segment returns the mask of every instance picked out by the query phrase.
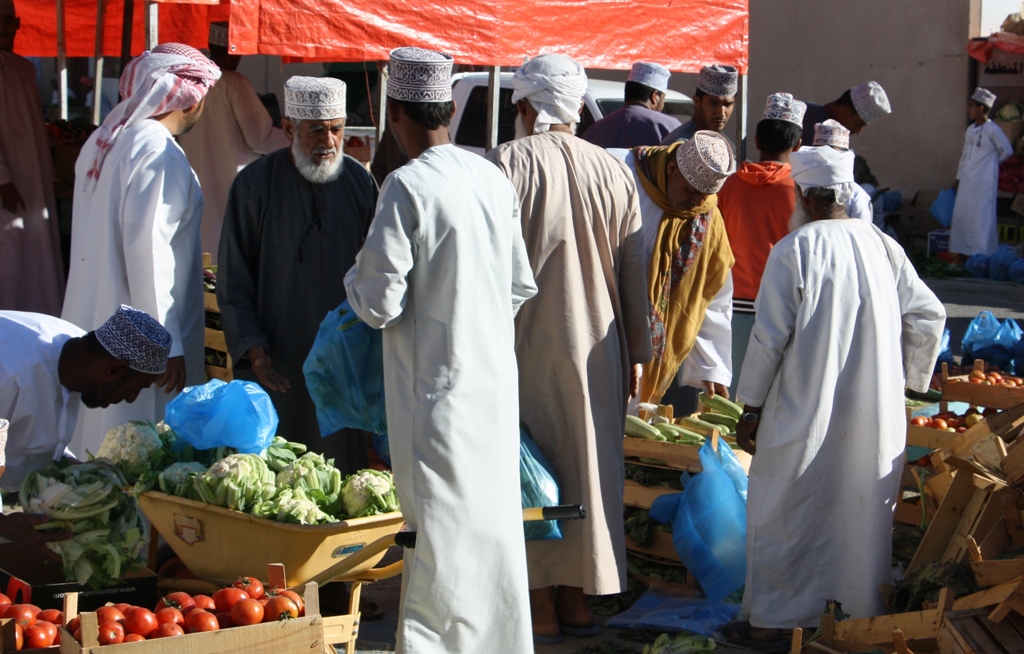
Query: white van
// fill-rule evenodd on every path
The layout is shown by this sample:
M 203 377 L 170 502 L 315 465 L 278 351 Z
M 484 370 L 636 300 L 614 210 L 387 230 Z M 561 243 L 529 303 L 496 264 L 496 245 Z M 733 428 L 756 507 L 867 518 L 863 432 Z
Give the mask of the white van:
M 486 142 L 488 74 L 480 72 L 453 74 L 453 99 L 456 104 L 456 112 L 450 124 L 449 131 L 454 144 L 464 149 L 484 155 Z M 588 87 L 584 97 L 583 108 L 577 134 L 581 136 L 597 120 L 621 107 L 624 102 L 624 83 L 588 78 Z M 502 143 L 514 140 L 516 107 L 511 103 L 513 73 L 501 73 L 500 80 L 498 141 Z M 675 116 L 682 122 L 688 121 L 694 112 L 693 100 L 684 94 L 670 90 L 666 94 L 664 113 Z

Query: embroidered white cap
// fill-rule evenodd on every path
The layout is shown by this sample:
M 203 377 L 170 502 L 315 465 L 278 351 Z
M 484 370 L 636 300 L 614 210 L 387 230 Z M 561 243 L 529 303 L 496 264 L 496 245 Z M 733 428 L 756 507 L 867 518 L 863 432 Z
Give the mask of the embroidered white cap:
M 660 64 L 651 62 L 634 62 L 627 80 L 645 85 L 662 92 L 667 91 L 668 83 L 671 73 L 666 67 Z
M 332 120 L 346 117 L 346 86 L 343 81 L 329 77 L 292 76 L 285 84 L 285 117 L 302 120 Z
M 727 139 L 719 133 L 708 130 L 700 130 L 689 140 L 676 149 L 676 161 L 681 173 L 694 189 L 705 194 L 713 194 L 719 191 L 728 177 L 736 171 L 735 156 Z

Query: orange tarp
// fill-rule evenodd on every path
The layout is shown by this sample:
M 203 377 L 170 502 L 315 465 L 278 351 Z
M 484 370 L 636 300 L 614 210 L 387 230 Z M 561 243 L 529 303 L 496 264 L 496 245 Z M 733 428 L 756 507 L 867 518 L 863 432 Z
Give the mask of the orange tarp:
M 229 5 L 160 3 L 160 41 L 178 40 L 201 48 L 205 44 L 208 22 L 225 19 L 230 11 L 230 44 L 237 54 L 267 54 L 314 60 L 351 61 L 384 60 L 392 47 L 415 45 L 451 53 L 459 64 L 519 66 L 525 56 L 548 52 L 565 53 L 589 67 L 623 69 L 638 60 L 657 61 L 676 71 L 695 72 L 706 63 L 732 64 L 745 71 L 748 63 L 748 0 L 420 0 L 412 3 L 398 0 L 235 0 Z M 24 21 L 15 50 L 24 55 L 52 56 L 56 54 L 55 0 L 20 0 L 17 8 Z M 92 55 L 97 0 L 67 0 L 68 56 Z M 105 51 L 112 56 L 120 53 L 120 26 L 124 0 L 107 0 Z M 143 34 L 143 0 L 136 0 L 133 54 L 141 50 Z

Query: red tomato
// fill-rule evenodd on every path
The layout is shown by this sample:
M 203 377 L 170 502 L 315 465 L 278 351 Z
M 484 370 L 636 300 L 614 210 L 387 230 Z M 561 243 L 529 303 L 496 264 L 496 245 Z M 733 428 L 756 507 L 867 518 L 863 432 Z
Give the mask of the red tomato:
M 911 423 L 917 426 L 927 426 L 929 422 L 929 418 L 921 416 L 912 418 Z
M 172 592 L 158 602 L 154 611 L 155 613 L 164 608 L 174 608 L 178 609 L 184 614 L 196 606 L 192 597 L 186 593 L 182 592 Z
M 99 644 L 104 645 L 119 644 L 124 641 L 125 633 L 124 627 L 120 624 L 116 622 L 105 622 L 99 625 Z
M 264 596 L 256 600 L 257 601 L 263 606 L 266 607 L 267 604 L 272 598 L 268 596 Z
M 147 609 L 139 607 L 129 610 L 125 620 L 125 630 L 129 633 L 137 634 L 143 637 L 148 637 L 155 631 L 158 626 L 155 614 Z
M 193 599 L 195 603 L 195 608 L 209 611 L 214 610 L 216 606 L 213 600 L 210 596 L 202 595 L 194 595 Z
M 23 649 L 24 643 L 24 628 L 20 625 L 15 623 L 15 649 L 19 650 Z
M 937 418 L 932 419 L 929 425 L 931 428 L 943 430 L 947 429 L 948 425 L 945 420 Z
M 40 612 L 37 616 L 37 621 L 45 621 L 57 625 L 64 625 L 64 617 L 63 612 L 56 609 L 47 609 Z
M 133 633 L 129 633 L 125 635 L 123 642 L 125 643 L 132 642 L 141 642 L 147 640 L 143 636 Z
M 66 628 L 72 634 L 80 628 L 80 623 L 81 619 L 80 616 L 76 616 L 67 623 Z
M 963 433 L 967 431 L 967 428 L 962 426 L 956 429 L 956 433 Z
M 225 629 L 230 628 L 236 626 L 232 619 L 230 613 L 224 612 L 219 612 L 215 614 L 215 616 L 218 622 L 220 629 Z
M 119 622 L 125 619 L 125 615 L 120 610 L 113 606 L 102 606 L 95 610 L 98 624 L 102 624 L 108 622 Z
M 189 615 L 186 621 L 185 629 L 187 633 L 192 633 L 212 631 L 220 629 L 220 625 L 218 619 L 214 614 L 202 609 L 194 609 Z
M 165 623 L 159 625 L 151 637 L 152 639 L 179 636 L 183 636 L 185 632 L 179 624 L 169 623 Z
M 264 594 L 264 585 L 257 579 L 253 577 L 244 576 L 239 578 L 234 582 L 233 586 L 246 592 L 249 597 L 253 599 L 260 599 Z
M 57 629 L 56 632 L 55 636 L 52 643 L 55 646 L 60 645 L 61 641 L 61 633 L 59 629 Z
M 274 589 L 273 593 L 274 595 L 287 597 L 291 599 L 295 602 L 299 610 L 299 615 L 300 617 L 305 615 L 305 606 L 303 598 L 297 593 L 291 590 L 283 589 Z
M 217 590 L 212 596 L 217 612 L 226 612 L 230 613 L 233 606 L 238 602 L 250 598 L 246 592 L 233 587 Z
M 184 627 L 185 621 L 182 612 L 175 608 L 165 608 L 156 612 L 155 614 L 158 624 L 173 623 Z
M 14 604 L 7 607 L 2 617 L 14 620 L 16 624 L 26 627 L 33 626 L 36 622 L 37 616 L 40 611 L 38 607 L 28 604 Z
M 136 608 L 132 605 L 125 603 L 117 603 L 113 605 L 113 606 L 122 612 L 126 617 L 129 609 Z
M 961 426 L 961 420 L 956 418 L 951 418 L 946 421 L 949 428 L 953 428 L 955 429 Z
M 0 610 L 2 607 L 11 606 L 12 602 L 9 597 L 1 593 L 0 594 Z
M 921 467 L 931 467 L 931 460 L 929 456 L 923 456 L 917 461 L 917 465 Z
M 42 620 L 37 620 L 35 627 L 41 627 L 50 637 L 51 641 L 57 637 L 58 631 L 57 626 L 51 622 Z
M 24 629 L 24 649 L 30 649 L 48 647 L 52 645 L 56 632 L 55 627 L 49 623 L 38 623 Z M 45 625 L 49 625 L 49 630 Z
M 80 627 L 74 631 L 73 634 L 73 638 L 80 643 L 82 640 L 81 632 L 81 628 Z
M 282 595 L 271 598 L 264 608 L 264 615 L 263 622 L 271 622 L 297 618 L 298 616 L 298 607 L 293 600 Z
M 245 599 L 236 603 L 231 610 L 231 617 L 234 623 L 239 626 L 259 624 L 263 620 L 264 614 L 264 608 L 257 600 L 249 599 Z

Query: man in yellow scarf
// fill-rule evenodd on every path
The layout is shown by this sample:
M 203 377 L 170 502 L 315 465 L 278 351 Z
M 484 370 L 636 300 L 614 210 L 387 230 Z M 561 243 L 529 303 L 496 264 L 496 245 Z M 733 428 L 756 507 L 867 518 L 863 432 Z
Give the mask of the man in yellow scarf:
M 727 177 L 735 171 L 736 163 L 729 141 L 714 131 L 698 131 L 690 141 L 662 146 L 613 151 L 633 172 L 640 198 L 644 250 L 648 264 L 648 295 L 654 359 L 643 367 L 640 396 L 642 402 L 659 403 L 682 365 L 682 382 L 703 388 L 709 393 L 727 396 L 731 378 L 731 319 L 732 283 L 730 271 L 735 262 L 717 203 L 717 193 Z

